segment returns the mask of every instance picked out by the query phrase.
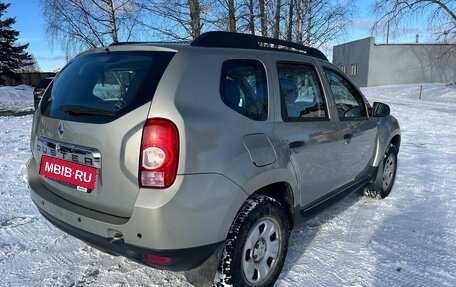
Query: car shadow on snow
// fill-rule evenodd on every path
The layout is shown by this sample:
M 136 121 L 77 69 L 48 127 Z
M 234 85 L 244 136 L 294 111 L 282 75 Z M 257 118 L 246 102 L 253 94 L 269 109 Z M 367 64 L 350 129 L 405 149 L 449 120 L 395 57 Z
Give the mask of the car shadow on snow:
M 454 258 L 456 247 L 454 242 L 449 246 L 450 241 L 454 241 L 455 231 L 445 231 L 438 222 L 438 216 L 425 218 L 420 210 L 430 209 L 427 203 L 423 202 L 416 205 L 412 209 L 406 210 L 399 214 L 388 216 L 371 236 L 368 249 L 375 263 L 371 271 L 372 282 L 370 286 L 456 286 L 456 276 L 450 274 L 456 270 L 456 265 Z M 436 214 L 444 215 L 440 211 L 436 209 Z M 450 254 L 449 250 L 453 250 Z
M 403 147 L 412 149 L 402 159 L 404 169 L 399 169 L 396 184 L 393 190 L 392 211 L 382 218 L 382 221 L 371 236 L 369 251 L 376 261 L 372 276 L 373 280 L 371 286 L 456 286 L 456 263 L 454 259 L 456 255 L 456 215 L 454 194 L 456 183 L 453 166 L 456 155 L 446 154 L 442 150 L 432 157 L 425 155 L 431 153 L 436 147 L 411 146 Z
M 289 250 L 283 269 L 276 286 L 439 286 L 456 286 L 456 260 L 456 230 L 456 208 L 454 165 L 456 154 L 447 148 L 434 145 L 408 144 L 404 143 L 401 153 L 396 181 L 390 196 L 383 200 L 367 198 L 355 193 L 346 197 L 295 229 L 290 238 Z
M 317 278 L 325 272 L 321 270 L 314 272 L 308 271 L 319 267 L 313 266 L 311 262 L 303 262 L 302 259 L 311 244 L 321 233 L 322 226 L 338 224 L 339 220 L 336 220 L 340 215 L 357 203 L 365 198 L 360 191 L 347 195 L 343 198 L 322 210 L 299 226 L 295 226 L 290 238 L 287 255 L 281 274 L 275 286 L 301 286 L 303 282 L 311 282 L 313 285 L 306 284 L 305 286 L 325 286 L 321 284 L 321 278 Z M 302 278 L 308 276 L 312 278 Z M 332 267 L 337 269 L 337 266 Z

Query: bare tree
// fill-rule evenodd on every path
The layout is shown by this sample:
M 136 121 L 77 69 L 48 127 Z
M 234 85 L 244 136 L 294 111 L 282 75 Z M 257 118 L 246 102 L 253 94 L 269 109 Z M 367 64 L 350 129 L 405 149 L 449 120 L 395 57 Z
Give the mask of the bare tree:
M 59 43 L 66 51 L 69 55 L 82 49 L 104 46 L 110 43 L 129 40 L 138 23 L 140 12 L 134 0 L 40 0 L 41 6 L 46 24 L 46 32 L 51 41 Z
M 227 29 L 231 32 L 236 32 L 236 21 L 237 23 L 236 14 L 236 10 L 234 0 L 228 0 L 227 3 L 227 7 L 229 18 L 228 24 L 229 22 L 229 29 Z
M 269 22 L 266 31 L 268 36 L 284 39 L 311 46 L 319 47 L 326 45 L 343 36 L 351 22 L 354 12 L 354 6 L 349 1 L 317 0 L 268 0 L 266 3 L 268 7 L 269 15 L 266 15 L 266 19 L 275 19 Z M 276 11 L 280 9 L 280 12 Z
M 251 34 L 255 34 L 255 22 L 254 5 L 253 0 L 249 0 L 249 6 L 248 4 L 249 12 L 249 29 Z
M 104 46 L 113 42 L 126 41 L 130 40 L 134 35 L 137 39 L 146 33 L 162 40 L 178 40 L 187 41 L 198 37 L 202 32 L 210 30 L 220 30 L 235 31 L 285 39 L 309 45 L 318 46 L 333 40 L 340 36 L 350 22 L 351 6 L 347 1 L 314 0 L 156 0 L 40 0 L 47 26 L 47 33 L 50 39 L 59 43 L 68 51 L 74 52 L 87 48 Z
M 281 0 L 276 0 L 276 11 L 275 15 L 274 34 L 274 38 L 279 38 L 281 29 L 281 13 L 282 7 Z
M 144 25 L 150 29 L 158 32 L 162 38 L 174 40 L 189 40 L 193 39 L 203 32 L 211 29 L 242 32 L 284 39 L 318 47 L 336 39 L 342 35 L 350 23 L 353 12 L 353 6 L 348 1 L 317 0 L 221 0 L 214 1 L 205 0 L 136 0 L 143 9 L 147 11 L 149 16 L 143 18 Z M 154 18 L 155 22 L 147 21 L 147 18 Z
M 402 1 L 394 0 L 376 0 L 373 6 L 373 13 L 378 16 L 373 28 L 374 30 L 384 23 L 387 23 L 388 31 L 391 25 L 397 28 L 402 24 L 406 25 L 414 20 L 418 20 L 422 21 L 423 18 L 426 18 L 429 25 L 436 35 L 437 40 L 443 38 L 444 41 L 448 41 L 448 36 L 456 42 L 456 1 L 452 0 L 406 0 Z
M 267 13 L 266 0 L 259 0 L 259 8 L 260 14 L 259 12 L 261 27 L 261 35 L 264 36 L 268 36 L 268 31 L 267 26 L 268 20 Z
M 288 41 L 292 41 L 293 22 L 294 8 L 295 3 L 294 0 L 289 0 L 288 7 L 288 21 L 286 35 L 286 40 Z
M 199 0 L 188 0 L 189 10 L 190 16 L 191 34 L 192 38 L 194 38 L 198 37 L 201 33 L 201 12 L 200 7 Z
M 304 1 L 304 6 L 305 26 L 305 30 L 306 38 L 304 42 L 305 44 L 310 45 L 312 37 L 312 30 L 314 19 L 317 15 L 314 15 L 313 6 L 318 3 L 314 3 L 318 1 L 316 1 L 308 0 Z
M 296 20 L 295 37 L 294 41 L 311 46 L 319 47 L 337 39 L 338 37 L 342 36 L 351 22 L 351 19 L 354 13 L 352 4 L 344 1 L 318 0 L 295 0 Z
M 245 15 L 238 15 L 239 8 L 243 5 L 239 5 L 235 0 L 218 0 L 210 4 L 204 6 L 210 12 L 204 20 L 213 25 L 216 30 L 219 30 L 233 32 L 237 32 L 238 20 L 242 20 Z
M 251 34 L 256 34 L 256 20 L 258 19 L 257 10 L 257 5 L 258 1 L 250 0 L 243 0 L 241 1 L 234 1 L 235 8 L 236 12 L 236 31 Z
M 147 11 L 147 15 L 143 19 L 143 26 L 153 30 L 159 33 L 160 37 L 169 40 L 187 41 L 195 38 L 201 34 L 204 24 L 208 22 L 206 18 L 206 14 L 209 10 L 209 5 L 202 1 L 198 0 L 140 0 L 139 4 L 144 11 Z M 156 19 L 154 21 L 150 19 Z
M 296 22 L 295 35 L 296 33 L 295 41 L 299 43 L 302 43 L 303 31 L 303 19 L 305 11 L 304 12 L 303 1 L 301 0 L 296 0 Z

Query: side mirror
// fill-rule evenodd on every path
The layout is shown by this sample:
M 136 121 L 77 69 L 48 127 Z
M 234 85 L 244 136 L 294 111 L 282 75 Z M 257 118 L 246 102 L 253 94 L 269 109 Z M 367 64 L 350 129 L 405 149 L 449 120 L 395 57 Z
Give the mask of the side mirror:
M 385 117 L 389 115 L 390 113 L 390 107 L 386 104 L 379 102 L 374 102 L 373 105 L 373 116 L 376 117 Z

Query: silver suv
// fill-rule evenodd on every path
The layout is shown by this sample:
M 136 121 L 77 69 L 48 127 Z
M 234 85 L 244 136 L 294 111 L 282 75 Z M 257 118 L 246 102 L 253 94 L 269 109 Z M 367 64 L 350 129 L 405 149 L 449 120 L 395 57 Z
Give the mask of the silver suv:
M 386 104 L 375 103 L 371 106 L 356 86 L 318 50 L 289 42 L 250 35 L 222 32 L 207 32 L 189 44 L 125 43 L 87 51 L 77 56 L 58 74 L 45 93 L 35 114 L 31 139 L 32 156 L 27 164 L 31 198 L 45 218 L 64 231 L 106 252 L 127 257 L 152 267 L 176 271 L 190 270 L 187 277 L 195 283 L 202 279 L 197 277 L 205 272 L 219 285 L 250 286 L 272 286 L 279 275 L 286 255 L 289 235 L 292 228 L 325 206 L 349 192 L 362 191 L 369 195 L 383 198 L 389 194 L 394 183 L 400 139 L 399 125 Z

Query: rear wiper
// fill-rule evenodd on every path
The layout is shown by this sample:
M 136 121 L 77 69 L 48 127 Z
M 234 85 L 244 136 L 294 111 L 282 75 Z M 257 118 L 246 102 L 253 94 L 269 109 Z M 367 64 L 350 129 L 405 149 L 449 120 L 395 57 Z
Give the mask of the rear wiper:
M 96 115 L 113 116 L 117 116 L 117 114 L 116 113 L 100 109 L 89 107 L 82 106 L 78 105 L 65 105 L 60 108 L 65 112 L 71 115 Z

